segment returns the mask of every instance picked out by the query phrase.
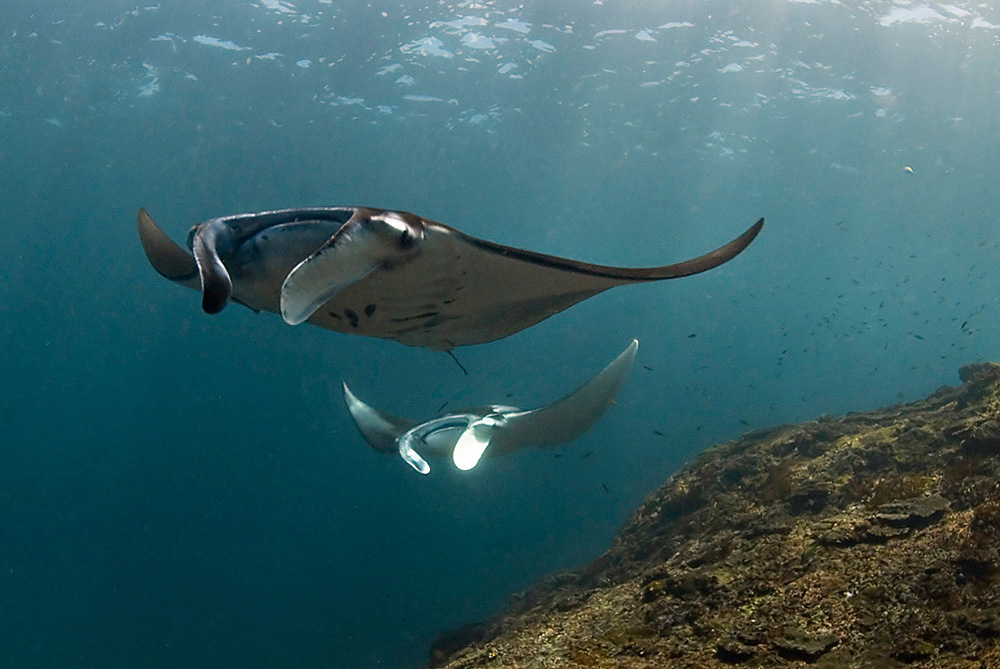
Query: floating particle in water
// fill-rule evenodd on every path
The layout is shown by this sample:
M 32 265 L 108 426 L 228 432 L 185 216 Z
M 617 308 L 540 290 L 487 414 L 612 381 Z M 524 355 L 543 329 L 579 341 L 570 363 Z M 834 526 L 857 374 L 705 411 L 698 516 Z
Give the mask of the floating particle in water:
M 527 43 L 536 49 L 549 53 L 555 51 L 555 47 L 548 43 L 541 40 L 528 40 Z
M 910 23 L 928 24 L 938 21 L 947 21 L 946 17 L 926 5 L 913 8 L 897 7 L 879 20 L 880 25 L 887 27 L 897 24 Z
M 461 41 L 464 46 L 475 49 L 491 49 L 496 48 L 496 44 L 492 38 L 476 33 L 470 32 L 463 36 Z
M 516 19 L 508 18 L 503 22 L 495 24 L 497 27 L 512 30 L 524 34 L 530 33 L 530 24 L 524 22 Z
M 159 78 L 153 78 L 138 89 L 138 97 L 151 97 L 160 91 Z
M 434 96 L 421 94 L 408 94 L 403 96 L 405 100 L 417 102 L 445 102 L 442 98 Z
M 439 39 L 433 36 L 429 36 L 399 47 L 400 51 L 406 54 L 413 54 L 428 57 L 439 57 L 450 58 L 455 57 L 453 53 L 444 48 L 444 43 Z
M 266 9 L 283 13 L 289 14 L 296 13 L 293 5 L 283 0 L 260 0 L 261 3 Z
M 430 28 L 436 28 L 443 27 L 455 30 L 462 30 L 471 27 L 481 27 L 489 24 L 487 21 L 480 17 L 467 16 L 449 21 L 435 21 L 430 24 Z
M 228 50 L 244 50 L 249 48 L 241 46 L 229 40 L 224 40 L 214 37 L 206 35 L 197 35 L 192 39 L 196 42 L 203 45 Z

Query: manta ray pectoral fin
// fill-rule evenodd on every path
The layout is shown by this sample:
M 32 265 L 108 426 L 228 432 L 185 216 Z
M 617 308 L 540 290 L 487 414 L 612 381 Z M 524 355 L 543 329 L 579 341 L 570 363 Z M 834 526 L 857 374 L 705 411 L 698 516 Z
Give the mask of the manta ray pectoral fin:
M 148 260 L 154 269 L 162 276 L 176 282 L 184 283 L 197 278 L 198 268 L 194 258 L 186 251 L 171 240 L 153 221 L 144 208 L 139 208 L 137 216 L 137 226 L 141 244 Z
M 369 446 L 380 453 L 393 453 L 397 451 L 396 439 L 412 428 L 414 423 L 399 417 L 381 412 L 366 404 L 357 398 L 344 382 L 343 389 L 345 403 L 356 425 Z
M 461 470 L 470 470 L 477 465 L 497 430 L 502 428 L 506 422 L 502 415 L 488 415 L 471 423 L 461 435 L 455 445 L 453 453 L 453 461 L 456 467 Z
M 349 221 L 342 226 L 324 245 L 293 268 L 283 282 L 280 298 L 281 315 L 288 324 L 296 325 L 308 320 L 317 309 L 345 288 L 359 281 L 379 267 L 390 265 L 413 251 L 423 237 L 422 225 L 418 217 L 403 212 L 381 211 L 358 209 Z
M 548 446 L 573 440 L 585 433 L 614 403 L 615 398 L 626 380 L 638 348 L 638 341 L 634 338 L 627 347 L 597 375 L 564 398 L 538 409 L 506 414 L 506 425 L 496 440 L 499 452 L 507 453 L 527 445 Z
M 732 259 L 738 255 L 754 240 L 761 230 L 764 224 L 764 217 L 759 220 L 738 237 L 725 245 L 696 258 L 664 267 L 632 270 L 639 273 L 640 278 L 654 280 L 685 277 L 712 269 Z M 647 273 L 645 277 L 640 276 Z

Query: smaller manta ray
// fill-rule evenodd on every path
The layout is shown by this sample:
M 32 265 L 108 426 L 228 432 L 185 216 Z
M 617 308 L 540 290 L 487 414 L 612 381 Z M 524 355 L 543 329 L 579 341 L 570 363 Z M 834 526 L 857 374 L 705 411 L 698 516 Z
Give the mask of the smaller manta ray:
M 418 423 L 379 411 L 359 400 L 344 383 L 343 387 L 345 402 L 360 432 L 371 448 L 381 453 L 397 453 L 418 472 L 426 475 L 431 469 L 417 449 L 430 456 L 444 457 L 450 454 L 456 467 L 462 471 L 474 468 L 489 447 L 490 457 L 507 454 L 530 445 L 542 447 L 564 443 L 580 437 L 611 407 L 629 372 L 638 349 L 638 341 L 633 339 L 626 349 L 598 374 L 566 397 L 538 409 L 525 410 L 510 406 L 492 405 L 451 412 L 422 423 Z
M 406 345 L 446 351 L 458 346 L 490 342 L 523 330 L 583 300 L 615 286 L 683 277 L 709 270 L 735 257 L 753 241 L 763 225 L 763 218 L 730 243 L 697 258 L 657 268 L 623 268 L 597 265 L 523 250 L 472 237 L 440 223 L 407 212 L 358 207 L 333 207 L 280 210 L 210 219 L 191 228 L 187 242 L 190 252 L 175 244 L 141 208 L 138 213 L 138 233 L 148 261 L 160 275 L 202 293 L 202 309 L 215 315 L 231 300 L 256 310 L 278 313 L 291 326 L 305 322 L 334 331 L 390 339 Z

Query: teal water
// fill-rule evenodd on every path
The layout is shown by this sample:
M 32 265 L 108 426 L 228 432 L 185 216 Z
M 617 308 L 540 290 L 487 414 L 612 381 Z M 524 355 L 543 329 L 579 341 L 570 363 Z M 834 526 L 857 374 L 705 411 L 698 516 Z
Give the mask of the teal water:
M 108 0 L 70 4 L 9 1 L 0 8 L 0 295 L 0 667 L 420 667 L 434 633 L 496 614 L 511 594 L 551 571 L 582 565 L 603 551 L 636 503 L 703 448 L 752 428 L 915 399 L 956 380 L 959 364 L 999 356 L 996 189 L 1000 148 L 995 109 L 1000 83 L 1000 11 L 981 3 L 801 2 L 406 2 L 365 4 L 318 0 L 137 4 Z M 762 215 L 769 221 L 759 239 L 737 260 L 695 278 L 612 290 L 506 340 L 457 350 L 468 377 L 444 354 L 296 326 L 232 305 L 215 318 L 200 313 L 198 295 L 157 277 L 144 259 L 133 225 L 141 205 L 178 241 L 191 225 L 214 216 L 285 207 L 357 204 L 406 209 L 494 241 L 599 263 L 646 266 L 690 258 L 728 241 Z M 339 398 L 341 380 L 378 407 L 419 419 L 440 407 L 505 400 L 531 407 L 555 398 L 595 373 L 633 338 L 641 340 L 637 364 L 614 409 L 577 443 L 553 451 L 524 452 L 460 473 L 440 462 L 428 477 L 366 448 Z

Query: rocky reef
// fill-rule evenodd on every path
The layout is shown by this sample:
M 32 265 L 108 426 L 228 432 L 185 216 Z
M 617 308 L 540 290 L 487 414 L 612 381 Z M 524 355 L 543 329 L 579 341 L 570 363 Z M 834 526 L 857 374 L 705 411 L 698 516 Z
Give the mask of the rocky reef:
M 430 651 L 432 668 L 719 667 L 1000 667 L 1000 364 L 977 364 L 961 368 L 961 387 L 943 387 L 925 400 L 875 411 L 761 430 L 710 448 L 672 477 L 634 512 L 608 551 L 580 572 L 557 574 L 512 599 L 509 609 L 499 619 L 441 636 Z

